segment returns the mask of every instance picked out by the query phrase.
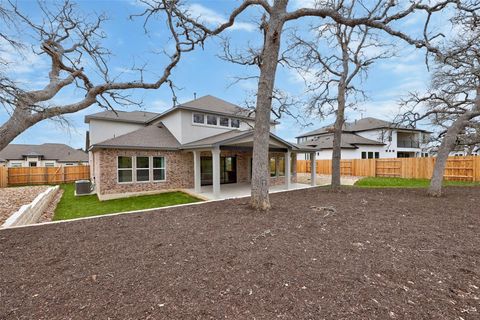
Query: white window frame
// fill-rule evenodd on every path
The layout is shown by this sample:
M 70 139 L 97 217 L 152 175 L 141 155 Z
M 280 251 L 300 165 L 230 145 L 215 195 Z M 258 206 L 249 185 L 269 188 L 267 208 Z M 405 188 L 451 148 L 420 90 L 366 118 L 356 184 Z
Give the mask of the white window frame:
M 230 118 L 227 116 L 218 116 L 218 123 L 219 127 L 226 128 L 232 127 L 231 126 L 231 118 Z M 222 118 L 227 119 L 227 124 L 226 126 L 221 124 L 221 120 Z
M 134 161 L 135 156 L 127 156 L 117 155 L 116 165 L 117 177 L 117 183 L 120 184 L 131 184 L 135 182 L 135 178 L 134 173 L 135 172 L 134 168 L 136 159 Z M 131 158 L 132 162 L 132 167 L 130 168 L 119 168 L 119 157 L 127 157 Z M 132 171 L 132 180 L 130 181 L 126 181 L 120 182 L 119 177 L 119 172 L 120 170 L 125 171 L 129 170 Z
M 192 124 L 197 125 L 205 125 L 206 123 L 206 114 L 197 112 L 193 112 L 192 115 Z M 202 115 L 203 117 L 203 121 L 202 123 L 198 122 L 195 122 L 195 115 Z
M 137 183 L 147 183 L 151 182 L 153 177 L 152 176 L 151 166 L 153 165 L 151 157 L 149 156 L 148 156 L 139 155 L 134 157 L 135 159 L 135 163 L 131 165 L 133 165 L 135 169 L 134 170 L 135 173 L 134 178 L 134 182 Z M 137 172 L 140 170 L 148 170 L 148 180 L 142 181 L 138 181 L 137 176 Z M 138 168 L 137 165 L 137 159 L 139 158 L 147 158 L 148 160 L 148 167 L 146 168 Z
M 11 162 L 10 167 L 16 168 L 23 167 L 23 163 L 21 162 Z
M 241 125 L 241 120 L 237 118 L 227 116 L 208 113 L 194 112 L 192 112 L 192 115 L 191 124 L 197 126 L 202 126 L 216 128 L 223 128 L 240 129 Z M 204 119 L 203 123 L 196 122 L 194 121 L 195 115 L 203 115 Z M 218 120 L 216 121 L 217 125 L 209 124 L 207 118 L 209 117 L 214 117 Z M 220 118 L 228 118 L 228 126 L 226 126 L 220 125 Z M 238 121 L 238 127 L 233 126 L 232 124 L 234 121 Z
M 47 167 L 55 167 L 55 163 L 50 161 L 51 162 L 44 162 L 44 166 Z
M 152 156 L 151 163 L 151 178 L 153 182 L 163 182 L 167 181 L 167 169 L 166 171 L 167 165 L 167 158 L 164 156 Z M 162 180 L 155 180 L 154 175 L 154 170 L 161 170 L 163 169 L 164 171 L 164 179 Z M 153 158 L 155 158 L 155 157 L 159 158 L 163 158 L 163 168 L 155 168 Z

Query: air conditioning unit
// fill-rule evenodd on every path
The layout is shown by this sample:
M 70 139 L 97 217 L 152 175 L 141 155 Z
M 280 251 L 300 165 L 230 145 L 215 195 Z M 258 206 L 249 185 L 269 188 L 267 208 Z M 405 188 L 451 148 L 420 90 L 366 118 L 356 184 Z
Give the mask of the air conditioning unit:
M 92 190 L 91 186 L 91 182 L 88 180 L 79 180 L 75 181 L 75 194 L 78 195 L 83 195 L 90 194 Z

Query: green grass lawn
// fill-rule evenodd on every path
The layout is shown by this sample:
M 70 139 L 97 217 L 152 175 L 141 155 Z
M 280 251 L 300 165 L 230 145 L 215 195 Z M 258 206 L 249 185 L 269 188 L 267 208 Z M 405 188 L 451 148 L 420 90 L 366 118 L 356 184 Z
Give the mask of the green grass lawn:
M 122 212 L 160 207 L 197 202 L 201 200 L 182 192 L 171 192 L 154 195 L 148 195 L 103 201 L 99 201 L 96 195 L 74 197 L 74 184 L 66 184 L 61 186 L 64 191 L 61 199 L 56 208 L 53 220 L 63 220 L 84 217 L 100 215 L 111 213 Z
M 399 178 L 377 177 L 367 177 L 361 179 L 357 181 L 354 185 L 360 187 L 391 187 L 414 188 L 425 188 L 429 186 L 430 180 L 426 179 L 413 179 Z M 471 186 L 480 185 L 480 183 L 476 182 L 454 181 L 444 181 L 443 186 Z

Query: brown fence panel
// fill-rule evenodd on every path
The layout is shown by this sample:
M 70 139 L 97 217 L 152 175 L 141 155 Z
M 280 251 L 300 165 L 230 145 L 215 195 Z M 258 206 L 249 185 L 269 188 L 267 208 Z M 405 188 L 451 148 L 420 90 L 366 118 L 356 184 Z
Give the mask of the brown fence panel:
M 341 160 L 340 169 L 341 175 L 344 176 L 352 176 L 353 174 L 353 160 Z
M 376 165 L 375 172 L 375 176 L 382 177 L 401 177 L 401 175 L 402 163 L 400 159 L 375 159 Z
M 6 167 L 0 167 L 0 188 L 3 188 L 8 186 L 8 168 Z
M 430 179 L 433 173 L 435 161 L 433 156 L 428 158 L 402 158 L 380 159 L 365 159 L 341 160 L 341 175 L 364 176 L 395 177 L 409 178 Z M 445 173 L 445 180 L 470 181 L 480 181 L 480 156 L 469 156 L 467 157 L 450 157 L 447 162 Z M 317 160 L 317 173 L 331 175 L 331 160 Z M 310 173 L 310 161 L 306 160 L 297 160 L 297 172 L 302 173 Z
M 475 179 L 474 165 L 474 161 L 473 157 L 454 157 L 448 159 L 445 169 L 444 177 L 446 180 L 469 181 L 474 181 Z
M 42 167 L 8 168 L 8 185 L 12 186 L 21 185 L 57 184 L 72 182 L 76 180 L 85 179 L 89 179 L 89 166 L 64 166 L 60 167 Z

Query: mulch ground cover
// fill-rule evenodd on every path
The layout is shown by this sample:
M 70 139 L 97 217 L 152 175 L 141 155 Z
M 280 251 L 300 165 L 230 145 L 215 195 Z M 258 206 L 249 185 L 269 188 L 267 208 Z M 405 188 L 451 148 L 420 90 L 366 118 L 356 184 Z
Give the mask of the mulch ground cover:
M 129 214 L 72 222 L 0 231 L 0 319 L 480 319 L 480 188 L 459 188 L 448 188 L 446 196 L 439 199 L 427 198 L 421 189 L 350 189 L 336 194 L 320 188 L 271 195 L 274 207 L 268 214 L 260 214 L 248 209 L 248 199 L 214 202 L 137 214 Z

